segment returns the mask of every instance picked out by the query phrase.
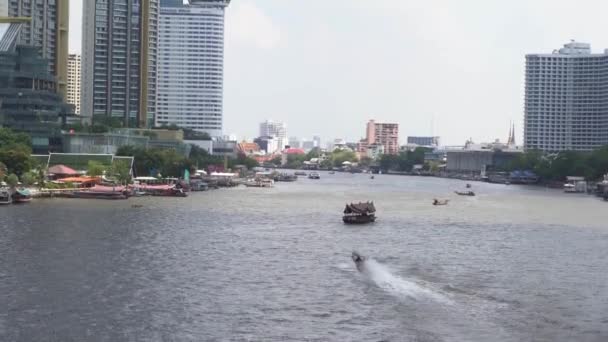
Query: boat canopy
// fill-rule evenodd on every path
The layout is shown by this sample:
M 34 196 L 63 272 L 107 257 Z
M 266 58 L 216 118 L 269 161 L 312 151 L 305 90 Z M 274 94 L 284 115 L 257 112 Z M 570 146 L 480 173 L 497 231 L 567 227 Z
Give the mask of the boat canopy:
M 16 189 L 16 193 L 20 194 L 18 195 L 27 196 L 25 197 L 31 196 L 31 194 L 30 190 L 26 189 Z
M 357 204 L 351 203 L 352 204 L 347 204 L 344 210 L 345 215 L 346 214 L 363 214 L 374 213 L 376 210 L 374 205 L 373 202 L 361 202 Z

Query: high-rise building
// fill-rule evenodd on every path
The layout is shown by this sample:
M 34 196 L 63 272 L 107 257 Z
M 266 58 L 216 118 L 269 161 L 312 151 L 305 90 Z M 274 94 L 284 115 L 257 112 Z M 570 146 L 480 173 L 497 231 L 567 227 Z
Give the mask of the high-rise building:
M 369 145 L 375 144 L 384 146 L 384 153 L 389 154 L 399 154 L 399 128 L 397 123 L 377 123 L 373 120 L 370 120 L 367 125 L 366 130 L 366 143 Z
M 80 85 L 81 81 L 81 62 L 80 55 L 74 54 L 70 54 L 68 58 L 68 79 L 66 96 L 65 98 L 67 103 L 74 105 L 75 111 L 76 114 L 80 114 L 80 93 L 81 89 Z
M 82 57 L 81 115 L 87 117 L 100 116 L 121 119 L 126 127 L 136 126 L 143 127 L 147 126 L 153 118 L 156 108 L 156 87 L 158 24 L 158 0 L 86 0 L 83 7 Z
M 157 101 L 157 108 L 155 120 L 156 125 L 172 124 L 208 133 L 214 137 L 222 136 L 224 36 L 224 12 L 230 1 L 224 0 L 190 1 L 188 5 L 180 5 L 178 1 L 162 0 L 161 5 L 159 27 L 159 41 Z
M 435 147 L 439 146 L 440 138 L 441 137 L 433 136 L 408 136 L 407 139 L 407 143 L 409 144 L 413 144 L 424 147 Z
M 526 71 L 524 133 L 524 148 L 528 150 L 540 150 L 550 152 L 556 152 L 569 150 L 586 151 L 608 144 L 608 89 L 605 85 L 605 81 L 608 77 L 608 50 L 600 54 L 592 54 L 589 44 L 572 41 L 550 54 L 526 54 Z
M 271 120 L 267 120 L 260 124 L 260 132 L 259 137 L 276 137 L 278 140 L 279 149 L 281 150 L 288 144 L 286 126 L 283 122 L 276 122 Z
M 29 19 L 23 23 L 23 27 L 19 35 L 17 42 L 18 45 L 30 45 L 38 48 L 41 56 L 49 61 L 49 71 L 58 78 L 58 88 L 61 92 L 65 91 L 67 80 L 68 27 L 69 25 L 69 0 L 4 0 L 8 4 L 0 6 L 8 8 L 8 16 Z
M 26 45 L 38 48 L 41 57 L 48 60 L 48 69 L 57 79 L 57 89 L 61 94 L 65 94 L 67 83 L 68 36 L 69 18 L 69 0 L 5 0 L 0 2 L 5 2 L 0 7 L 8 8 L 8 16 L 11 17 L 29 18 L 25 20 L 17 41 L 17 45 Z

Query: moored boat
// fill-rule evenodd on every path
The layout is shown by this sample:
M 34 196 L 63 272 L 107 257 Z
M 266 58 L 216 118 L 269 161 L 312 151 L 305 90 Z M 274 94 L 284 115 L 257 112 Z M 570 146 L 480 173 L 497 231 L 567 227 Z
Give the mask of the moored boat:
M 252 187 L 269 188 L 273 186 L 274 182 L 275 181 L 267 179 L 261 178 L 257 179 L 251 179 L 244 183 L 246 187 Z
M 297 176 L 307 176 L 307 173 L 303 171 L 296 171 L 294 174 Z
M 0 205 L 7 205 L 12 203 L 12 197 L 10 191 L 7 189 L 0 189 Z
M 375 214 L 376 210 L 373 202 L 362 202 L 355 204 L 356 203 L 347 204 L 344 210 L 343 221 L 346 224 L 362 224 L 374 222 L 376 218 Z
M 17 189 L 12 195 L 12 202 L 16 204 L 27 203 L 31 202 L 32 198 L 31 192 L 27 189 Z
M 462 196 L 475 196 L 475 193 L 472 191 L 466 191 L 462 192 L 458 191 L 455 191 L 456 194 Z

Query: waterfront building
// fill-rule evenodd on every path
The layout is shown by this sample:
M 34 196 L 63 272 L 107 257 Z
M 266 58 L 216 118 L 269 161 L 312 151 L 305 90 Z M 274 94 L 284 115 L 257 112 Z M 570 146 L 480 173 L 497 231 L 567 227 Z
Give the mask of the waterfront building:
M 365 152 L 365 156 L 366 156 L 374 160 L 376 160 L 381 157 L 385 153 L 384 149 L 384 145 L 380 144 L 372 144 L 367 146 Z
M 608 143 L 608 89 L 605 85 L 605 81 L 608 77 L 608 50 L 594 55 L 589 44 L 572 41 L 562 48 L 551 53 L 526 55 L 525 101 L 524 148 L 528 150 L 540 150 L 548 152 L 556 152 L 569 150 L 580 151 L 589 151 Z
M 213 142 L 212 155 L 214 155 L 231 158 L 237 158 L 238 154 L 238 142 L 236 141 L 217 140 Z
M 373 120 L 370 120 L 367 125 L 366 130 L 366 142 L 368 145 L 375 144 L 380 144 L 384 146 L 384 152 L 387 154 L 399 154 L 399 125 L 395 123 L 378 123 Z
M 75 110 L 75 114 L 80 114 L 80 95 L 81 87 L 80 89 L 81 71 L 81 62 L 80 55 L 74 54 L 70 54 L 68 58 L 68 66 L 67 87 L 66 96 L 65 98 L 66 102 L 73 105 Z
M 276 122 L 271 120 L 267 120 L 261 123 L 260 126 L 259 137 L 276 137 L 278 141 L 278 150 L 282 150 L 288 143 L 286 125 L 282 122 Z
M 81 100 L 81 115 L 91 120 L 93 116 L 120 119 L 126 127 L 147 127 L 153 118 L 156 108 L 156 99 L 158 32 L 158 0 L 125 0 L 121 1 L 87 0 L 83 4 L 82 63 Z
M 280 143 L 279 138 L 278 138 L 274 136 L 262 136 L 255 139 L 254 140 L 255 143 L 259 145 L 262 150 L 266 151 L 267 154 L 271 154 L 275 153 L 280 152 L 281 148 L 280 147 Z
M 146 129 L 134 129 L 124 128 L 122 129 L 115 129 L 106 133 L 81 133 L 71 132 L 63 133 L 63 152 L 70 153 L 76 153 L 93 154 L 97 153 L 114 154 L 121 146 L 133 146 L 146 148 L 160 148 L 173 149 L 184 156 L 188 156 L 191 148 L 190 143 L 184 140 L 184 134 L 182 130 L 178 130 L 156 129 L 152 130 Z
M 172 124 L 208 133 L 211 137 L 221 137 L 223 126 L 223 73 L 224 51 L 224 18 L 225 10 L 230 1 L 226 0 L 189 1 L 187 5 L 182 5 L 179 1 L 163 0 L 161 4 L 159 26 L 159 40 L 157 102 L 155 121 L 156 126 Z
M 68 42 L 69 12 L 69 0 L 0 0 L 1 6 L 0 17 L 6 16 L 23 19 L 23 26 L 18 35 L 16 44 L 36 47 L 40 57 L 46 60 L 48 72 L 55 77 L 57 91 L 64 96 L 67 86 Z
M 407 144 L 410 145 L 415 145 L 423 147 L 435 147 L 439 146 L 440 142 L 440 137 L 436 136 L 408 136 L 407 139 Z

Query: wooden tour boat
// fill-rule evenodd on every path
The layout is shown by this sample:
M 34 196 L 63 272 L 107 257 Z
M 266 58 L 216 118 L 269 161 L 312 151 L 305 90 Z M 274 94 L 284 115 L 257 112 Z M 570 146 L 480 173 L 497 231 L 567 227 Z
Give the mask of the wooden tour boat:
M 374 222 L 376 218 L 375 214 L 376 210 L 373 202 L 361 202 L 356 204 L 352 203 L 351 204 L 347 204 L 344 210 L 343 221 L 346 224 L 362 224 Z

